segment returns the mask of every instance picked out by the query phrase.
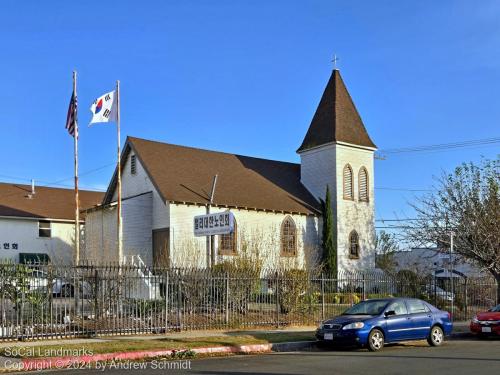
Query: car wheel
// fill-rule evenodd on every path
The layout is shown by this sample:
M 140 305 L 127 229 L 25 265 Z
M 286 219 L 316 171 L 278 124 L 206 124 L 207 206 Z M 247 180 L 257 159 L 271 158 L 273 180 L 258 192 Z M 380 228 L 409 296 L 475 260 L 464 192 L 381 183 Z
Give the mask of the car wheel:
M 438 326 L 433 326 L 431 329 L 429 336 L 427 340 L 430 346 L 440 346 L 444 341 L 444 334 L 442 329 Z
M 368 349 L 371 351 L 378 351 L 382 349 L 384 345 L 384 336 L 383 332 L 377 329 L 373 329 L 370 333 L 368 337 Z

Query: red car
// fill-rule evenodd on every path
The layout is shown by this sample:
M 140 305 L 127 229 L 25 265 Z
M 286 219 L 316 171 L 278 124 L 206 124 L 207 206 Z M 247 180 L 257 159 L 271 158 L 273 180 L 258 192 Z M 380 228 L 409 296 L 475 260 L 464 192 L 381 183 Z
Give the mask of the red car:
M 481 312 L 476 315 L 472 320 L 470 325 L 470 329 L 472 333 L 482 336 L 496 335 L 500 336 L 500 304 L 485 312 Z

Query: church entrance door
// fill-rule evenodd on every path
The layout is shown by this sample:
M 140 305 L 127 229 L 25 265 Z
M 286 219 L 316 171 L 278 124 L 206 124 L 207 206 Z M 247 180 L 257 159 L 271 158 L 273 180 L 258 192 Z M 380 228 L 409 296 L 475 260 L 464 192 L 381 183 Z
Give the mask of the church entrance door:
M 170 250 L 169 241 L 170 233 L 169 228 L 164 228 L 160 229 L 153 230 L 153 268 L 168 268 L 170 265 Z

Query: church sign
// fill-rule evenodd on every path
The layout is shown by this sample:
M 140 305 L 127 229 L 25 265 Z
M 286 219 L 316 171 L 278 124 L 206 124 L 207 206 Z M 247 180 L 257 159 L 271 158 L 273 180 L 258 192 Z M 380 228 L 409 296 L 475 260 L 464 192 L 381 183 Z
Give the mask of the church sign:
M 226 234 L 233 232 L 234 228 L 234 215 L 230 212 L 220 212 L 222 213 L 217 213 L 195 216 L 194 219 L 194 236 L 204 236 Z

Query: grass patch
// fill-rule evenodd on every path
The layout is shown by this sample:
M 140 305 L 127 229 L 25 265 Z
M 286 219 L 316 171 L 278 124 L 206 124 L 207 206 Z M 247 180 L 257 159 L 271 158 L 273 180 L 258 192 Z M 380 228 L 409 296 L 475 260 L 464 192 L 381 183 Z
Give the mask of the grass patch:
M 200 347 L 223 346 L 229 346 L 258 344 L 313 340 L 314 336 L 312 332 L 289 332 L 267 333 L 258 333 L 232 332 L 225 335 L 217 336 L 211 336 L 200 338 L 185 338 L 181 339 L 171 338 L 163 338 L 140 340 L 135 339 L 111 338 L 104 342 L 56 345 L 47 344 L 34 346 L 16 347 L 16 353 L 21 353 L 16 357 L 21 358 L 29 358 L 46 357 L 52 355 L 62 348 L 66 351 L 81 351 L 84 349 L 86 353 L 96 354 L 148 350 L 174 350 L 191 349 Z M 10 352 L 12 352 L 12 348 L 1 348 L 0 355 L 5 355 Z

